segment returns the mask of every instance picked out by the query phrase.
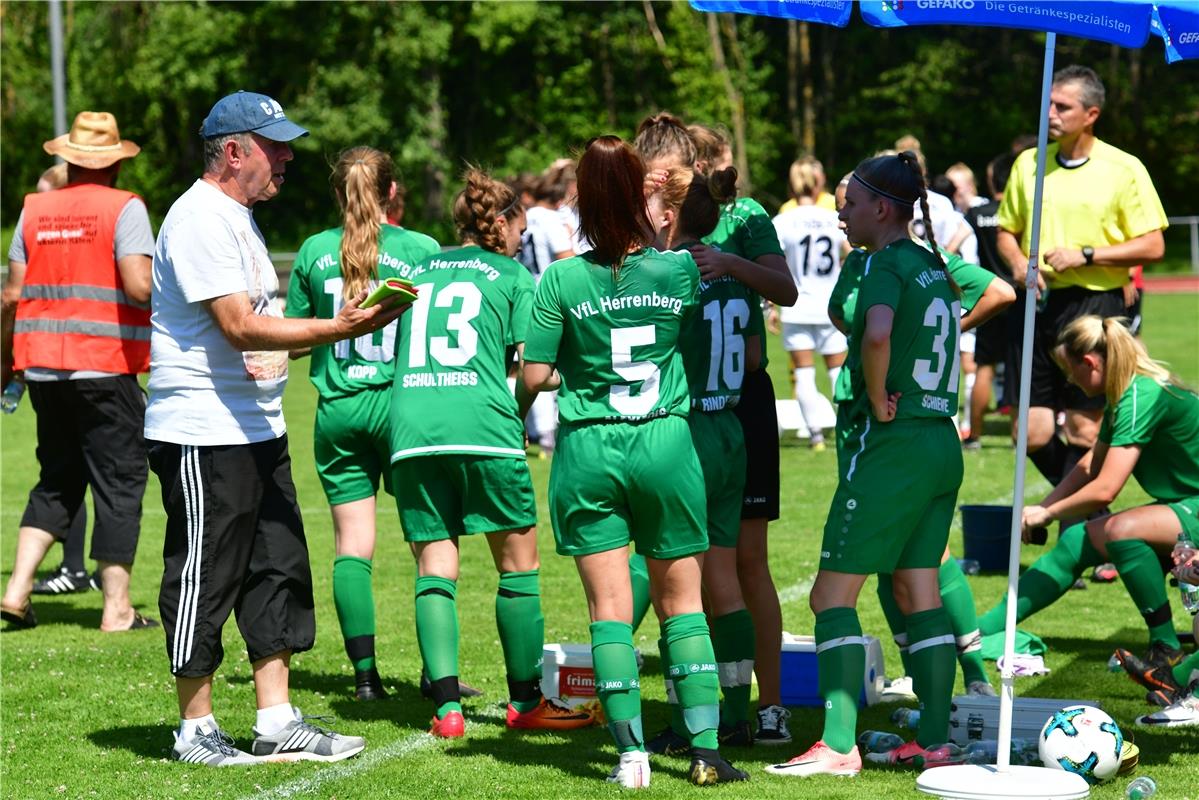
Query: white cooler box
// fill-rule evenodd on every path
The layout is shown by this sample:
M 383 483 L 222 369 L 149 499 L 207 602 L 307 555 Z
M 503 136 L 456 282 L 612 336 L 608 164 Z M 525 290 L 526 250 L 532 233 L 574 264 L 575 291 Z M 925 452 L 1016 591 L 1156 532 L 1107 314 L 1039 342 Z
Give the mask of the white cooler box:
M 950 740 L 961 746 L 977 740 L 996 740 L 998 736 L 1000 697 L 964 696 L 953 697 L 949 732 Z M 1084 705 L 1102 709 L 1098 702 L 1089 700 L 1018 697 L 1014 701 L 1012 724 L 1012 737 L 1036 741 L 1048 718 L 1065 707 L 1076 705 Z
M 543 650 L 541 690 L 546 697 L 557 697 L 570 707 L 596 702 L 595 679 L 590 644 L 546 643 Z M 634 650 L 639 671 L 643 664 L 643 659 L 639 650 Z

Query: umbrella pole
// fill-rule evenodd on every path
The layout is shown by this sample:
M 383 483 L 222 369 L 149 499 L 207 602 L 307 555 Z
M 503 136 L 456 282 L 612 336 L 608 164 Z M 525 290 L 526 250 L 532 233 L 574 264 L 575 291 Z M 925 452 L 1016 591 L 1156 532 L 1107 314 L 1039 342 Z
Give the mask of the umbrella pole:
M 1007 598 L 998 740 L 997 766 L 1002 772 L 1010 768 L 1010 749 L 1014 695 L 1014 674 L 1013 669 L 1022 522 L 1025 488 L 1028 423 L 1030 400 L 1033 335 L 1039 265 L 1040 229 L 1048 134 L 1048 112 L 1052 82 L 1056 34 L 1049 32 L 1046 36 L 1037 149 L 1037 158 L 1028 266 L 1025 284 L 1026 290 L 1024 312 L 1015 466 L 1010 537 Z

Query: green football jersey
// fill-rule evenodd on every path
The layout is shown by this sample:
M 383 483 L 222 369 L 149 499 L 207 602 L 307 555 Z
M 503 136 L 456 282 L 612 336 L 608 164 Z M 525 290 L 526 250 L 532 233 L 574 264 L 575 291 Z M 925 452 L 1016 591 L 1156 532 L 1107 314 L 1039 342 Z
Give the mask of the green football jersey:
M 419 294 L 411 309 L 401 317 L 401 344 L 397 351 L 391 415 L 392 462 L 416 456 L 458 454 L 524 458 L 524 430 L 513 393 L 507 381 L 509 348 L 525 341 L 530 317 L 534 282 L 529 272 L 517 261 L 474 245 L 431 257 L 415 265 L 409 276 Z
M 1148 376 L 1136 375 L 1115 406 L 1109 405 L 1105 410 L 1098 439 L 1113 447 L 1136 446 L 1142 449 L 1132 473 L 1145 492 L 1159 502 L 1170 503 L 1199 495 L 1199 396 L 1186 389 L 1175 385 L 1163 386 Z
M 562 382 L 558 400 L 560 420 L 564 423 L 641 420 L 669 415 L 688 416 L 689 400 L 686 375 L 678 344 L 685 317 L 694 311 L 699 283 L 698 270 L 689 252 L 662 252 L 649 248 L 627 256 L 617 275 L 590 252 L 556 262 L 544 273 L 535 293 L 532 328 L 525 352 L 526 361 L 556 365 Z
M 393 378 L 398 322 L 393 322 L 379 330 L 350 340 L 312 347 L 309 377 L 323 399 L 352 395 L 369 386 L 387 385 Z M 343 305 L 343 280 L 340 263 L 341 227 L 324 231 L 309 238 L 302 244 L 292 268 L 285 312 L 286 317 L 333 319 Z M 380 280 L 392 277 L 408 277 L 412 265 L 440 251 L 440 245 L 429 236 L 385 223 L 381 228 L 377 276 Z
M 700 280 L 698 301 L 700 309 L 685 319 L 680 341 L 693 410 L 711 412 L 734 408 L 738 403 L 746 370 L 745 356 L 747 336 L 764 334 L 761 325 L 755 328 L 751 309 L 758 302 L 757 295 L 731 276 L 725 276 L 709 282 Z
M 856 307 L 858 292 L 868 253 L 864 250 L 854 248 L 844 259 L 829 301 L 829 310 L 845 322 L 847 327 L 852 328 Z M 833 401 L 839 403 L 852 400 L 851 371 L 847 368 L 840 370 L 833 392 Z M 848 349 L 852 350 L 852 343 Z
M 864 270 L 851 331 L 850 361 L 852 394 L 851 419 L 857 419 L 871 413 L 861 362 L 861 346 L 868 310 L 876 305 L 886 305 L 894 311 L 886 389 L 888 393 L 901 392 L 896 418 L 949 417 L 957 411 L 960 370 L 959 347 L 961 303 L 949 284 L 945 271 L 931 252 L 908 239 L 893 243 L 868 257 Z
M 763 255 L 771 254 L 785 257 L 772 218 L 759 203 L 751 198 L 739 198 L 722 209 L 716 228 L 701 241 L 705 244 L 752 261 Z M 754 327 L 765 330 L 760 297 L 755 293 L 751 306 L 752 322 Z M 761 341 L 761 368 L 765 369 L 768 364 L 766 342 L 764 335 Z

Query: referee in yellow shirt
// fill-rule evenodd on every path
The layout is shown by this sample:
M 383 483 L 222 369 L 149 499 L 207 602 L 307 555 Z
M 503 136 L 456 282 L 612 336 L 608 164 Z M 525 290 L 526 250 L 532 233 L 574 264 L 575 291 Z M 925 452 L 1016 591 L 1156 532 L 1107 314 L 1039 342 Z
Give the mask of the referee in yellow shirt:
M 1140 160 L 1096 138 L 1093 130 L 1106 98 L 1103 84 L 1092 68 L 1074 65 L 1055 72 L 1049 107 L 1049 136 L 1039 250 L 1041 260 L 1038 287 L 1043 302 L 1034 326 L 1027 452 L 1041 473 L 1055 486 L 1095 443 L 1103 408 L 1103 397 L 1089 398 L 1068 382 L 1050 355 L 1062 328 L 1086 313 L 1106 317 L 1127 315 L 1124 290 L 1129 281 L 1129 267 L 1161 260 L 1164 254 L 1163 230 L 1168 226 L 1166 216 L 1151 179 Z M 1030 148 L 1017 158 L 999 209 L 998 247 L 1020 287 L 1024 285 L 1031 242 L 1036 151 Z M 1019 390 L 1020 341 L 1011 342 L 1007 366 L 1012 396 Z M 1056 435 L 1056 415 L 1065 410 L 1065 442 Z

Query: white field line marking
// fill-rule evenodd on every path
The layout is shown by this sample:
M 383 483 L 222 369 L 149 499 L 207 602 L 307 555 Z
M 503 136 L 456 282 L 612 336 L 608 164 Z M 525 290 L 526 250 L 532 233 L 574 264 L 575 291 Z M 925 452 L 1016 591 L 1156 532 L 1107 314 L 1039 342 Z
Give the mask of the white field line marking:
M 401 738 L 381 747 L 372 749 L 369 745 L 359 757 L 321 768 L 313 774 L 296 779 L 264 791 L 256 785 L 253 793 L 244 796 L 239 800 L 287 800 L 293 797 L 312 794 L 321 787 L 333 781 L 341 781 L 372 770 L 385 763 L 442 742 L 426 732 L 419 732 Z M 503 718 L 506 714 L 498 708 L 490 706 L 465 713 L 466 719 Z
M 780 604 L 788 604 L 802 600 L 806 598 L 814 585 L 815 574 L 803 578 L 790 585 L 785 587 L 778 592 Z M 1047 482 L 1042 477 L 1025 486 L 1025 501 L 1031 496 L 1042 494 L 1050 488 Z M 1011 493 L 1004 494 L 978 503 L 984 505 L 1011 504 Z M 961 527 L 960 515 L 956 515 L 951 527 L 951 532 L 960 531 Z

